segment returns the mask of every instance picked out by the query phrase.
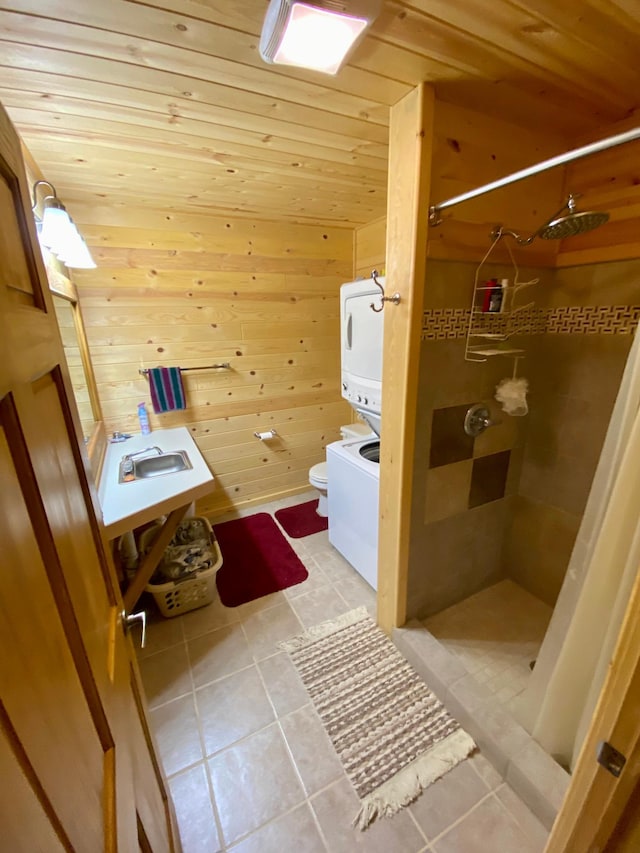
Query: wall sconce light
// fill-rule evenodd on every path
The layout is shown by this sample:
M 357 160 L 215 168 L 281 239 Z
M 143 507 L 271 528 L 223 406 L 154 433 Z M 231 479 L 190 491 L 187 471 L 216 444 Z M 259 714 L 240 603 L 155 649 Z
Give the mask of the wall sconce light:
M 39 180 L 34 183 L 32 190 L 33 203 L 32 208 L 41 245 L 54 255 L 69 268 L 95 268 L 96 266 L 85 242 L 57 195 L 55 188 L 49 181 Z M 37 198 L 37 188 L 41 185 L 46 185 L 52 191 L 52 195 L 48 195 L 43 198 L 42 217 L 38 216 L 36 210 L 38 205 Z
M 294 0 L 271 0 L 265 18 L 259 47 L 262 58 L 269 63 L 289 65 L 311 69 L 335 75 L 358 40 L 380 12 L 383 0 L 317 0 L 313 2 L 298 2 Z

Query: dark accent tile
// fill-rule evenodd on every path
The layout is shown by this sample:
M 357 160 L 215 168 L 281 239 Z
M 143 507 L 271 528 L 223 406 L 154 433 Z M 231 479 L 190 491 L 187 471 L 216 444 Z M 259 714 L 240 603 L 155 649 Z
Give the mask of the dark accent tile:
M 505 494 L 510 457 L 510 451 L 504 451 L 475 459 L 473 463 L 469 501 L 469 509 L 503 498 Z
M 464 421 L 466 413 L 471 404 L 459 406 L 450 407 L 434 410 L 432 420 L 431 442 L 429 467 L 433 468 L 473 458 L 474 438 L 464 433 Z

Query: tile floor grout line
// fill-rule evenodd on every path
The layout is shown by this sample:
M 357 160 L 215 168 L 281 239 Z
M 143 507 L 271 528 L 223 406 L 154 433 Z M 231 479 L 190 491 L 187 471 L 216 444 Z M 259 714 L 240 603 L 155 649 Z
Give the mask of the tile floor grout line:
M 444 836 L 462 822 L 471 814 L 478 809 L 480 805 L 492 798 L 497 800 L 498 798 L 494 796 L 495 792 L 493 791 L 488 791 L 485 795 L 472 806 L 468 811 L 461 815 L 454 821 L 439 833 L 429 840 L 427 837 L 428 844 L 432 845 L 441 840 L 443 836 Z
M 406 808 L 406 811 L 410 819 L 414 824 L 427 846 L 429 844 L 429 840 L 426 834 L 420 825 L 417 819 L 411 810 L 411 806 L 426 789 L 422 789 L 416 798 L 404 808 Z
M 291 814 L 298 809 L 305 805 L 310 806 L 308 798 L 301 801 L 284 812 L 276 816 L 271 818 L 258 826 L 246 834 L 240 836 L 232 842 L 232 844 L 225 848 L 226 850 L 233 851 L 234 848 L 248 840 L 253 835 L 273 824 L 279 820 Z
M 232 748 L 239 746 L 255 735 L 263 732 L 277 722 L 277 717 L 275 717 L 266 724 L 255 730 L 210 753 L 207 753 L 205 748 L 203 748 L 204 760 L 208 761 L 219 756 L 224 752 Z
M 172 643 L 165 647 L 157 650 L 148 654 L 141 655 L 136 652 L 136 656 L 139 663 L 143 661 L 149 660 L 158 655 L 175 648 L 179 647 L 182 644 L 187 642 L 184 638 L 174 643 Z M 156 623 L 150 623 L 153 624 L 158 624 Z M 147 627 L 147 632 L 149 629 Z
M 217 677 L 201 685 L 194 686 L 194 692 L 196 693 L 201 690 L 223 681 L 249 669 L 253 666 L 257 666 L 257 661 L 252 661 L 252 662 L 238 669 Z
M 206 764 L 207 760 L 206 758 L 202 758 L 198 760 L 191 763 L 169 775 L 168 773 L 166 777 L 169 783 L 178 777 L 194 769 L 201 764 L 203 765 Z
M 226 840 L 222 828 L 222 824 L 217 805 L 214 788 L 209 769 L 209 765 L 200 708 L 197 699 L 188 647 L 187 648 L 187 655 L 193 688 L 192 693 L 196 719 L 197 728 L 201 751 L 203 757 L 210 799 L 219 840 L 222 846 L 223 852 L 226 848 Z
M 474 762 L 470 760 L 469 763 L 474 771 L 485 785 L 486 785 L 490 792 L 496 790 L 495 788 L 491 788 L 488 783 L 481 774 L 477 767 L 475 766 Z M 491 767 L 496 773 L 500 778 L 500 782 L 497 788 L 505 782 L 504 778 L 489 760 L 489 759 L 485 757 L 486 761 L 490 764 Z M 478 749 L 478 754 L 482 755 L 483 753 Z M 469 757 L 471 759 L 473 756 L 473 752 Z
M 205 629 L 201 633 L 197 633 L 187 639 L 186 642 L 187 644 L 196 640 L 200 639 L 205 636 L 217 630 L 224 628 L 231 628 L 239 624 L 241 620 L 234 620 L 236 621 L 229 622 L 222 624 L 217 627 L 213 627 Z
M 274 657 L 281 652 L 281 651 L 276 641 L 276 651 L 272 654 L 258 658 L 252 650 L 248 635 L 243 622 L 239 624 L 242 630 L 250 652 L 251 653 L 254 665 L 259 668 L 259 664 L 264 661 Z M 296 612 L 291 607 L 290 601 L 280 602 L 281 603 L 287 603 L 292 610 L 294 615 L 300 624 L 300 620 Z M 297 631 L 290 636 L 294 636 L 299 632 Z M 302 624 L 300 629 L 305 630 Z M 262 613 L 266 611 L 258 611 Z
M 311 800 L 314 795 L 315 796 L 323 791 L 328 790 L 332 785 L 337 784 L 335 780 L 317 791 L 312 795 L 309 795 L 306 800 L 321 841 L 324 846 L 327 853 L 331 853 L 330 846 L 323 830 L 318 816 Z
M 221 851 L 226 851 L 227 847 L 226 840 L 224 834 L 219 810 L 217 804 L 214 787 L 209 765 L 209 760 L 205 758 L 204 761 L 204 766 L 209 792 L 215 822 L 221 849 Z
M 309 796 L 307 801 L 309 805 L 315 823 L 320 835 L 320 837 L 326 849 L 327 853 L 332 853 L 331 848 L 323 830 L 319 817 L 314 806 L 313 800 L 323 793 L 337 784 L 339 784 L 341 780 L 335 780 L 316 791 L 313 795 Z M 351 783 L 345 771 L 345 778 Z
M 220 844 L 219 853 L 223 853 L 226 849 L 225 843 L 214 794 L 212 781 L 209 774 L 208 760 L 204 758 L 167 777 L 167 782 L 170 789 L 171 787 L 171 782 L 177 778 L 189 772 L 202 765 L 207 783 L 207 787 L 212 808 L 215 823 Z
M 181 699 L 184 699 L 190 695 L 195 691 L 190 690 L 179 694 L 179 695 L 170 698 L 160 703 L 156 704 L 152 704 L 148 703 L 148 708 L 150 712 L 156 711 L 166 707 L 168 705 Z
M 258 661 L 254 659 L 251 663 L 223 675 L 217 677 L 206 683 L 196 686 L 193 673 L 189 651 L 187 642 L 186 654 L 189 666 L 190 678 L 192 685 L 191 690 L 172 697 L 158 704 L 153 704 L 148 703 L 149 710 L 156 710 L 164 707 L 177 699 L 184 698 L 190 694 L 212 685 L 241 672 L 253 666 L 257 666 Z M 231 626 L 222 626 L 218 629 L 213 629 L 218 631 Z
M 521 825 L 521 824 L 515 815 L 503 801 L 497 795 L 497 788 L 493 793 L 500 807 L 517 827 L 521 834 L 526 835 L 525 827 Z M 511 790 L 506 782 L 501 787 L 503 787 Z M 535 819 L 536 816 L 532 814 Z
M 290 760 L 304 796 L 305 801 L 310 797 L 305 786 L 303 778 L 295 758 L 283 727 L 279 718 L 276 721 L 279 731 L 283 740 Z
M 514 790 L 506 780 L 503 780 L 500 785 L 495 788 L 492 793 L 494 793 L 501 804 L 518 823 L 519 823 L 515 815 L 506 804 L 502 801 L 498 795 L 498 791 L 502 790 L 509 791 L 515 795 L 521 803 L 540 826 L 548 833 L 550 832 L 544 825 L 540 819 L 527 804 L 527 803 L 516 794 Z

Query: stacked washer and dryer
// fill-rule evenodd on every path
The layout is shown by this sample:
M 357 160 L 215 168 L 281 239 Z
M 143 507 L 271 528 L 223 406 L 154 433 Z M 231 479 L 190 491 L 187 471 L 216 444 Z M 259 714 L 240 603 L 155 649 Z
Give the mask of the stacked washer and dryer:
M 372 310 L 372 304 L 379 305 L 380 290 L 372 279 L 343 284 L 340 295 L 341 360 L 342 395 L 373 430 L 367 437 L 350 438 L 329 444 L 327 450 L 329 541 L 373 588 L 377 590 L 377 573 L 380 441 L 383 336 L 383 312 Z M 384 286 L 384 276 L 377 279 Z

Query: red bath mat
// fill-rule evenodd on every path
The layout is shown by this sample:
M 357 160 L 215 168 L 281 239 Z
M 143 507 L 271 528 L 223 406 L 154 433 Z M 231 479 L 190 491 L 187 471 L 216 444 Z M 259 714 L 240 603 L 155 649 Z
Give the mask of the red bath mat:
M 216 575 L 216 582 L 221 601 L 226 607 L 233 607 L 300 583 L 308 577 L 308 572 L 279 529 L 272 517 L 266 513 L 260 513 L 226 522 L 213 526 L 223 559 L 223 565 Z
M 319 501 L 316 499 L 305 503 L 282 509 L 275 512 L 275 517 L 288 535 L 292 538 L 300 538 L 323 531 L 328 529 L 328 519 L 317 514 L 316 509 Z

